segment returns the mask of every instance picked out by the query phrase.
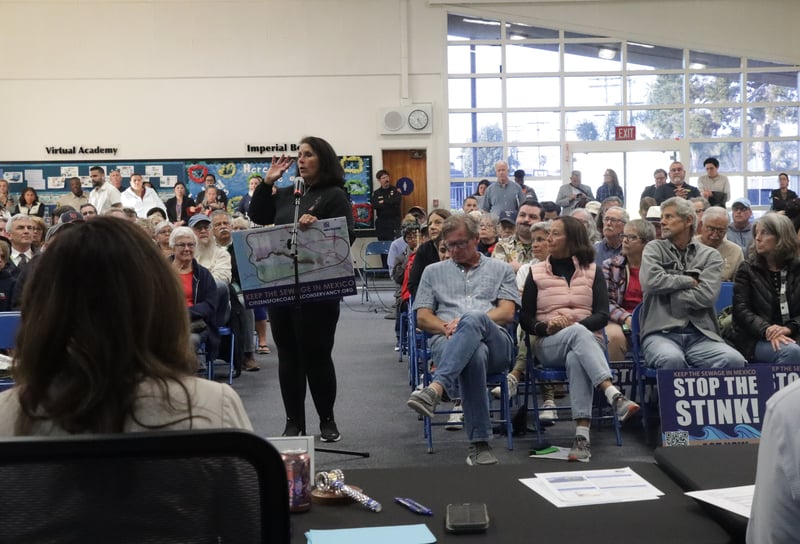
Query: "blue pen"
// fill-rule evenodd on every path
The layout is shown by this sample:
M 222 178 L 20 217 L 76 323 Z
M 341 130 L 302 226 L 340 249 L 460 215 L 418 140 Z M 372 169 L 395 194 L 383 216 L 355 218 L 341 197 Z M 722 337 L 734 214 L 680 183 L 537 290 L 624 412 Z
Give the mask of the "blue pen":
M 407 498 L 395 497 L 394 500 L 397 503 L 402 505 L 413 512 L 417 514 L 423 515 L 432 516 L 433 514 L 432 510 L 411 499 Z

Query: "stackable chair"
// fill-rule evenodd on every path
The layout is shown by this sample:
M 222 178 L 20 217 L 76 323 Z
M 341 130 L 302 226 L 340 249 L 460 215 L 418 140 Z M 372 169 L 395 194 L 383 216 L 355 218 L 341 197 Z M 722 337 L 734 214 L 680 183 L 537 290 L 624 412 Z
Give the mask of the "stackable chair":
M 734 282 L 721 282 L 720 289 L 715 305 L 715 312 L 718 314 L 725 308 L 732 305 Z
M 228 383 L 232 385 L 235 369 L 235 334 L 232 328 L 228 326 L 231 310 L 228 286 L 221 283 L 217 285 L 217 305 L 216 309 L 215 322 L 221 340 L 228 336 L 230 348 L 224 353 L 229 357 L 225 363 L 229 366 L 228 376 Z M 201 356 L 205 357 L 207 368 L 207 377 L 210 381 L 215 379 L 215 365 L 217 353 L 211 353 L 208 349 L 207 342 L 203 342 L 198 351 Z
M 16 337 L 20 324 L 21 315 L 19 311 L 9 311 L 5 312 L 0 312 L 0 349 L 9 350 L 14 348 L 16 344 Z M 0 392 L 13 386 L 15 381 L 9 376 L 0 378 Z
M 539 387 L 547 383 L 559 383 L 568 384 L 566 368 L 549 368 L 537 364 L 530 341 L 530 334 L 524 333 L 524 341 L 527 349 L 526 362 L 526 374 L 524 400 L 526 406 L 528 406 L 528 399 L 530 395 L 537 439 L 537 444 L 542 445 L 542 424 L 539 418 L 540 410 L 554 410 L 550 408 L 543 408 L 539 406 L 537 391 Z M 622 446 L 621 425 L 615 411 L 608 405 L 604 396 L 595 389 L 594 394 L 592 421 L 600 423 L 611 421 L 614 429 L 617 446 Z M 559 413 L 571 411 L 571 405 L 560 405 L 553 409 Z M 607 348 L 605 351 L 606 363 L 609 361 Z M 613 376 L 614 370 L 609 366 Z
M 248 431 L 221 429 L 193 431 L 159 431 L 104 435 L 74 435 L 55 437 L 17 437 L 0 439 L 0 499 L 3 505 L 3 542 L 127 542 L 173 544 L 189 542 L 263 542 L 287 544 L 291 541 L 287 476 L 280 454 L 264 439 Z
M 373 275 L 372 289 L 376 289 L 374 277 L 378 275 L 388 275 L 391 271 L 382 264 L 384 260 L 388 255 L 392 241 L 373 241 L 366 245 L 363 255 L 363 269 L 361 270 L 362 286 L 362 303 L 366 300 L 368 303 L 370 285 L 369 278 Z M 380 256 L 380 266 L 370 266 L 371 256 Z
M 645 436 L 649 437 L 649 429 L 650 407 L 645 397 L 645 388 L 647 384 L 656 385 L 657 381 L 657 371 L 656 369 L 645 366 L 641 348 L 640 327 L 639 321 L 642 304 L 639 304 L 634 310 L 631 321 L 631 338 L 633 361 L 633 369 L 632 380 L 633 384 L 631 398 L 636 402 L 638 402 L 642 410 L 642 421 L 645 432 Z
M 487 393 L 490 404 L 490 415 L 497 416 L 492 419 L 493 424 L 499 424 L 505 428 L 508 450 L 513 450 L 513 432 L 511 408 L 511 401 L 508 388 L 507 378 L 508 370 L 503 372 L 487 374 Z M 413 375 L 421 380 L 416 385 L 412 385 L 412 389 L 420 385 L 425 388 L 432 382 L 433 376 L 430 370 L 430 353 L 428 346 L 429 333 L 416 332 L 416 327 L 415 312 L 409 311 L 410 315 L 414 317 L 413 325 L 409 325 L 411 331 L 415 331 L 415 336 L 412 348 L 414 363 L 410 363 Z M 433 453 L 433 427 L 448 425 L 447 421 L 434 421 L 427 416 L 423 416 L 423 427 L 428 453 Z M 495 386 L 500 386 L 501 396 L 499 400 L 494 399 L 490 392 Z M 436 410 L 435 415 L 448 416 L 458 411 L 450 410 Z M 493 402 L 499 402 L 499 407 L 495 408 L 491 407 Z M 513 361 L 513 357 L 509 367 Z

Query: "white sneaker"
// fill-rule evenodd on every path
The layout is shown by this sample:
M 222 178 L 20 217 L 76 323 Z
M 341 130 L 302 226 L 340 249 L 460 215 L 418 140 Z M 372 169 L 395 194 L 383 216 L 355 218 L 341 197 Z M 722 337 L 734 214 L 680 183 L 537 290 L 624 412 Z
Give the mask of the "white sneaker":
M 511 373 L 507 373 L 507 383 L 508 387 L 509 397 L 510 398 L 515 396 L 517 392 L 519 383 L 517 378 Z M 491 390 L 491 393 L 495 399 L 501 399 L 501 390 L 500 386 L 497 386 Z
M 556 405 L 553 400 L 546 400 L 543 404 L 539 413 L 539 419 L 542 424 L 547 425 L 552 425 L 558 418 L 557 414 Z
M 460 400 L 455 400 L 452 409 L 455 413 L 451 413 L 445 426 L 445 429 L 451 431 L 455 431 L 463 429 L 463 412 Z

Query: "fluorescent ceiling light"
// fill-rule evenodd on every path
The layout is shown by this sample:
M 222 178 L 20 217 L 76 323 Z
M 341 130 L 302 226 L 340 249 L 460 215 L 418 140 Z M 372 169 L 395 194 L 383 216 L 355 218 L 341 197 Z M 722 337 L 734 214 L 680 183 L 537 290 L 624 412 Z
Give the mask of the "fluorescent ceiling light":
M 628 41 L 627 43 L 628 45 L 651 49 L 656 47 L 654 45 L 644 44 L 641 43 Z
M 476 24 L 480 24 L 492 26 L 500 26 L 500 22 L 494 21 L 479 20 L 463 18 L 463 22 L 467 23 Z
M 598 51 L 598 57 L 605 60 L 613 60 L 616 55 L 616 51 L 612 49 L 604 48 L 600 48 Z

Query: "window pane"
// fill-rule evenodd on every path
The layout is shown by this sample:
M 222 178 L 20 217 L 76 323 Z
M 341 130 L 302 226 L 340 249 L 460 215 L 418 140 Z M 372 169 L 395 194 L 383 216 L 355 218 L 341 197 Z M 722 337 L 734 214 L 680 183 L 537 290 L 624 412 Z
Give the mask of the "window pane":
M 476 17 L 468 17 L 452 14 L 448 14 L 448 35 L 457 38 L 468 39 L 473 40 L 500 39 L 500 22 L 495 20 L 487 19 Z
M 683 109 L 665 109 L 663 110 L 632 110 L 630 113 L 630 122 L 637 127 L 637 139 L 673 139 L 683 137 L 684 131 L 684 113 Z
M 564 67 L 564 71 L 617 71 L 621 70 L 621 44 L 617 43 L 589 44 L 583 44 L 565 43 Z
M 604 36 L 599 36 L 580 33 L 575 32 L 565 31 L 564 35 L 566 39 L 592 39 L 601 38 Z
M 754 59 L 747 59 L 747 67 L 760 68 L 789 68 L 792 66 L 786 64 L 766 61 Z M 776 185 L 777 188 L 777 182 Z
M 741 68 L 741 58 L 728 56 L 719 54 L 692 50 L 689 54 L 690 59 L 690 69 Z
M 541 193 L 538 191 L 539 186 L 532 182 L 533 178 L 545 176 L 558 176 L 560 173 L 561 162 L 560 157 L 560 145 L 547 146 L 512 147 L 508 150 L 511 157 L 516 160 L 516 165 L 510 169 L 523 169 L 526 173 L 526 178 L 527 184 L 537 189 L 537 196 L 542 199 Z
M 622 115 L 620 111 L 575 111 L 566 113 L 566 140 L 575 141 L 611 141 L 615 139 L 615 126 L 619 125 Z
M 451 109 L 462 108 L 498 108 L 502 106 L 501 101 L 501 83 L 499 78 L 477 78 L 473 79 L 450 79 L 448 82 L 448 92 L 449 106 Z
M 559 48 L 558 44 L 511 44 L 506 46 L 506 71 L 509 73 L 532 72 L 555 72 L 559 70 Z
M 748 136 L 753 137 L 799 136 L 800 132 L 798 128 L 798 107 L 794 106 L 778 106 L 776 107 L 767 107 L 747 108 L 748 128 Z
M 741 136 L 741 114 L 742 110 L 739 108 L 702 108 L 689 110 L 689 138 L 732 137 Z
M 690 101 L 696 104 L 710 104 L 722 102 L 739 102 L 741 98 L 741 74 L 694 74 L 690 76 Z
M 488 73 L 500 73 L 501 69 L 501 64 L 500 45 L 480 45 L 471 44 L 467 45 L 448 45 L 448 70 L 450 74 Z
M 749 147 L 748 161 L 747 164 L 749 170 L 758 171 L 773 171 L 796 170 L 798 163 L 798 149 L 800 146 L 800 141 L 759 141 L 761 142 L 752 142 Z
M 540 78 L 510 78 L 506 79 L 507 100 L 507 106 L 511 108 L 524 107 L 558 107 L 560 103 L 560 81 L 558 77 L 542 77 Z
M 628 77 L 629 105 L 653 105 L 672 104 L 683 105 L 683 75 L 677 74 L 664 74 L 662 75 L 636 75 Z
M 518 23 L 507 23 L 506 30 L 508 39 L 558 39 L 559 35 L 558 30 L 534 27 Z
M 627 66 L 628 70 L 671 69 L 679 69 L 683 67 L 683 50 L 681 49 L 641 44 L 634 42 L 627 42 Z
M 450 172 L 450 178 L 461 178 L 466 177 L 466 173 L 461 170 L 464 150 L 461 148 L 449 148 Z
M 458 158 L 458 162 L 455 162 L 455 167 L 463 171 L 466 177 L 483 178 L 494 178 L 495 174 L 495 170 L 494 166 L 496 162 L 504 158 L 504 150 L 502 146 L 496 147 L 483 147 L 463 148 L 460 153 L 455 154 Z M 460 162 L 461 168 L 458 167 Z
M 689 172 L 704 172 L 703 161 L 710 157 L 714 157 L 718 159 L 720 163 L 719 171 L 723 173 L 741 171 L 741 158 L 742 148 L 740 142 L 703 142 L 690 144 L 690 151 L 691 155 L 690 164 L 686 167 Z
M 616 106 L 622 103 L 622 76 L 588 76 L 584 77 L 565 77 L 565 106 Z
M 501 126 L 502 126 L 502 114 L 498 113 L 451 113 L 449 116 L 449 122 L 450 142 L 457 143 L 471 143 L 485 141 L 502 141 L 503 137 Z
M 546 141 L 560 141 L 560 116 L 558 112 L 510 112 L 507 114 L 508 132 L 508 142 L 525 141 L 529 142 Z
M 747 102 L 775 102 L 798 101 L 798 72 L 793 71 L 791 72 L 757 73 L 748 73 L 747 78 Z

